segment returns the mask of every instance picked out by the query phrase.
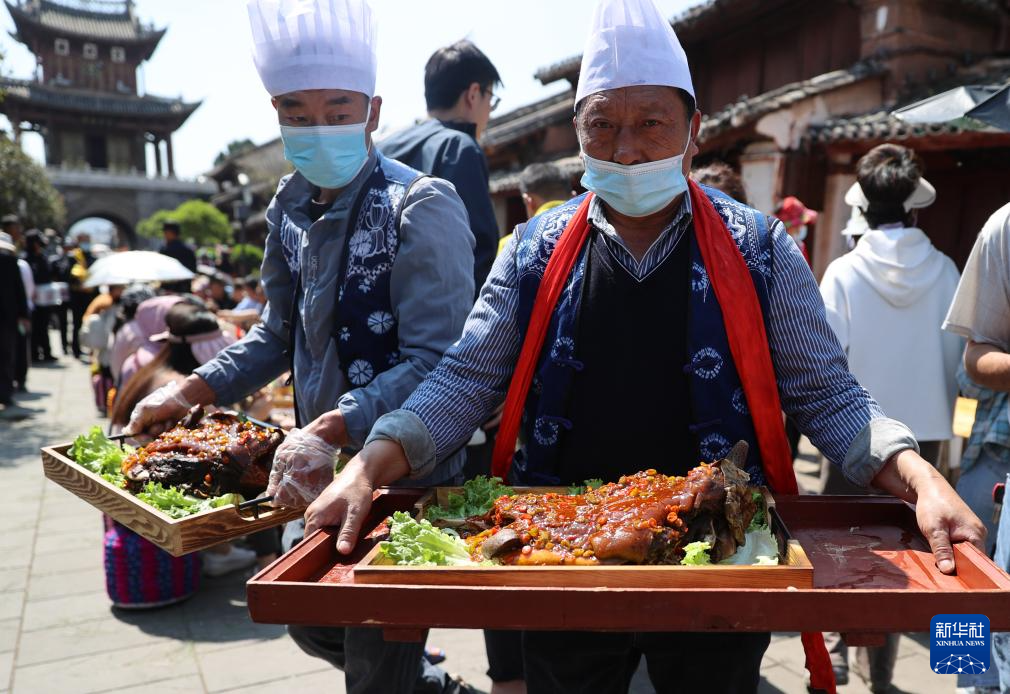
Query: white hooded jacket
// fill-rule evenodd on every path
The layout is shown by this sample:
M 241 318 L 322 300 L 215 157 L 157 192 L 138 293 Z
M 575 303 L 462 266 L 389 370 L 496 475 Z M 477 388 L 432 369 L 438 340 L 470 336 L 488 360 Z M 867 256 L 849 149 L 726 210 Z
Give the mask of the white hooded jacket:
M 953 261 L 935 248 L 920 228 L 898 228 L 875 229 L 863 235 L 853 251 L 829 264 L 820 284 L 829 322 L 848 357 L 850 370 L 882 407 L 887 416 L 906 423 L 920 441 L 944 440 L 952 437 L 951 421 L 957 392 L 955 377 L 963 346 L 961 339 L 940 329 L 958 284 L 959 274 Z

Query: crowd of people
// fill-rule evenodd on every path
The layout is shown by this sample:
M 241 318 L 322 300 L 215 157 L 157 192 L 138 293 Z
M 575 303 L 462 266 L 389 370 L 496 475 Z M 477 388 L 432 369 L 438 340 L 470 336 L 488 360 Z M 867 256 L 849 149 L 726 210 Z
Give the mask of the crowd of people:
M 97 256 L 109 251 L 108 247 L 97 245 L 93 248 L 88 233 L 65 239 L 53 229 L 24 229 L 17 214 L 7 213 L 0 220 L 0 255 L 11 269 L 4 272 L 5 289 L 0 300 L 0 419 L 22 419 L 31 413 L 14 400 L 27 392 L 29 369 L 57 362 L 51 332 L 54 328 L 64 357 L 82 358 L 87 355 L 80 338 L 86 311 L 98 292 L 83 285 L 87 269 Z
M 736 439 L 752 442 L 746 466 L 752 480 L 787 492 L 796 488 L 793 461 L 801 434 L 824 454 L 826 487 L 893 495 L 917 504 L 917 519 L 943 573 L 954 572 L 951 542 L 972 542 L 1008 563 L 1010 537 L 997 532 L 992 489 L 1010 473 L 1010 268 L 1010 205 L 997 212 L 980 234 L 963 276 L 916 221 L 937 196 L 915 151 L 897 144 L 882 144 L 861 157 L 847 200 L 853 215 L 845 230 L 817 229 L 818 215 L 794 197 L 783 198 L 771 217 L 748 206 L 740 175 L 722 161 L 691 170 L 700 123 L 690 71 L 676 34 L 650 0 L 602 0 L 595 13 L 576 95 L 575 123 L 585 169 L 578 182 L 553 163 L 531 164 L 519 176 L 528 221 L 503 235 L 495 218 L 480 138 L 497 103 L 501 77 L 490 59 L 468 40 L 436 50 L 423 69 L 428 120 L 374 143 L 383 101 L 375 95 L 375 25 L 365 0 L 310 3 L 327 21 L 304 23 L 280 0 L 250 0 L 255 62 L 276 112 L 286 155 L 297 171 L 282 181 L 267 213 L 268 233 L 261 276 L 230 277 L 223 266 L 185 283 L 84 288 L 97 250 L 86 239 L 22 230 L 16 217 L 5 217 L 1 246 L 0 402 L 6 417 L 20 416 L 13 399 L 28 386 L 20 365 L 51 362 L 50 329 L 58 330 L 64 351 L 91 361 L 97 406 L 115 430 L 135 436 L 178 420 L 192 405 L 236 405 L 270 418 L 269 386 L 290 374 L 295 407 L 266 490 L 280 504 L 307 507 L 305 520 L 249 538 L 250 550 L 227 544 L 203 555 L 210 574 L 268 562 L 319 526 L 339 526 L 338 552 L 351 552 L 377 485 L 451 485 L 492 471 L 519 485 L 562 485 L 625 474 L 621 460 L 648 459 L 669 474 L 683 474 L 682 462 L 722 458 Z M 755 691 L 769 635 L 486 631 L 485 640 L 493 692 L 625 691 L 643 655 L 657 691 Z M 385 642 L 378 628 L 293 626 L 288 629 L 299 647 L 345 671 L 348 692 L 456 692 L 468 687 L 437 666 L 442 655 L 422 644 Z M 180 600 L 197 588 L 198 558 L 171 558 L 110 520 L 106 540 L 110 596 L 120 606 L 145 607 Z M 823 643 L 804 641 L 814 691 L 849 680 L 849 658 L 843 637 L 827 633 Z M 956 481 L 938 472 L 959 392 L 979 402 Z M 856 656 L 856 670 L 876 693 L 892 687 L 897 636 Z M 804 240 L 812 232 L 845 234 L 850 251 L 830 264 L 818 285 L 810 268 Z M 979 692 L 1010 688 L 1010 643 L 996 639 L 996 669 L 958 682 Z M 178 578 L 157 591 L 115 581 L 135 561 L 155 562 Z M 163 252 L 195 272 L 198 263 L 178 224 L 165 222 Z M 340 452 L 353 455 L 339 474 L 333 472 Z M 729 234 L 744 224 L 753 234 Z

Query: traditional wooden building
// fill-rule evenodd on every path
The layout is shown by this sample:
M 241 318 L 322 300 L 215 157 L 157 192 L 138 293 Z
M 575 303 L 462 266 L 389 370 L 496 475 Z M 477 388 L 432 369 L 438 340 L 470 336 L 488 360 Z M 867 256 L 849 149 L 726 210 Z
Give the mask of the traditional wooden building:
M 940 248 L 962 265 L 985 218 L 1010 198 L 1010 135 L 964 121 L 933 127 L 912 127 L 888 115 L 893 109 L 960 84 L 995 84 L 1010 81 L 1010 1 L 996 0 L 709 0 L 672 21 L 691 62 L 699 105 L 704 115 L 697 165 L 718 158 L 740 167 L 750 203 L 769 213 L 785 195 L 795 195 L 822 214 L 810 242 L 817 274 L 845 248 L 840 232 L 849 216 L 842 196 L 854 180 L 854 164 L 861 155 L 880 142 L 893 141 L 915 148 L 924 158 L 928 177 L 938 189 L 938 201 L 920 215 L 920 224 Z M 536 76 L 545 86 L 567 81 L 567 90 L 491 121 L 483 142 L 492 167 L 492 189 L 503 232 L 523 217 L 517 189 L 517 172 L 531 161 L 557 161 L 577 181 L 582 169 L 571 119 L 581 57 L 577 56 L 539 70 Z
M 217 191 L 209 201 L 231 218 L 236 225 L 243 226 L 248 242 L 263 245 L 267 236 L 266 211 L 278 186 L 280 178 L 292 171 L 292 166 L 284 157 L 284 150 L 282 140 L 278 137 L 231 155 L 225 158 L 205 175 L 216 183 Z
M 22 131 L 37 131 L 44 141 L 47 175 L 65 198 L 71 224 L 86 217 L 101 217 L 114 223 L 124 242 L 135 243 L 134 227 L 138 221 L 161 209 L 171 209 L 188 199 L 209 196 L 216 188 L 207 182 L 176 179 L 171 137 L 200 104 L 156 96 L 138 90 L 138 68 L 151 57 L 166 31 L 139 21 L 132 0 L 3 0 L 17 28 L 14 36 L 36 56 L 35 72 L 29 79 L 0 78 L 0 111 L 10 120 L 15 141 L 20 142 Z M 153 171 L 148 171 L 148 153 L 153 154 Z
M 136 16 L 133 0 L 95 0 L 85 3 L 56 2 L 52 0 L 4 0 L 17 29 L 14 38 L 26 45 L 36 58 L 37 66 L 33 79 L 0 79 L 0 89 L 5 93 L 0 108 L 13 125 L 15 140 L 25 128 L 39 131 L 44 138 L 47 165 L 72 169 L 87 168 L 117 172 L 147 172 L 146 146 L 154 149 L 155 175 L 175 176 L 171 136 L 200 104 L 138 93 L 137 72 L 142 62 L 149 60 L 166 31 L 142 23 Z

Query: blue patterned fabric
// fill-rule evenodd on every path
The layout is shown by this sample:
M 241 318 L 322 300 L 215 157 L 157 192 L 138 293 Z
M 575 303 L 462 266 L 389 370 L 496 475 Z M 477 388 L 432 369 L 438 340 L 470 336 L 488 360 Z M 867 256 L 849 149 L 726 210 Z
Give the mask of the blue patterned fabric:
M 333 330 L 340 366 L 350 384 L 356 387 L 366 386 L 379 374 L 398 364 L 400 359 L 397 323 L 392 305 L 390 279 L 399 246 L 399 218 L 406 191 L 422 174 L 394 160 L 378 158 L 374 169 L 361 189 L 352 209 L 353 228 L 346 236 L 343 255 L 345 259 L 337 285 L 337 307 Z M 285 214 L 280 227 L 280 237 L 284 256 L 294 279 L 295 296 L 292 305 L 297 305 L 297 293 L 301 291 L 299 251 L 301 232 Z
M 365 185 L 353 211 L 354 231 L 348 235 L 344 256 L 346 260 L 339 283 L 338 306 L 334 330 L 340 364 L 351 384 L 357 387 L 366 386 L 378 374 L 396 365 L 400 359 L 397 325 L 390 293 L 390 276 L 399 246 L 399 214 L 408 185 L 422 174 L 391 159 L 382 159 Z
M 698 459 L 710 461 L 724 457 L 738 439 L 750 442 L 747 470 L 757 484 L 765 482 L 748 407 L 730 349 L 720 307 L 711 288 L 695 235 L 690 237 L 692 269 L 687 353 L 690 361 L 682 367 L 688 375 L 694 420 L 688 427 L 698 440 Z M 516 484 L 549 485 L 559 484 L 556 468 L 561 432 L 574 426 L 564 416 L 574 373 L 582 369 L 576 341 L 579 310 L 588 253 L 588 242 L 583 248 L 555 309 L 523 414 L 524 447 L 517 453 L 512 470 Z M 519 237 L 517 255 L 519 286 L 517 318 L 522 340 L 525 335 L 541 280 L 558 238 L 585 196 L 581 196 L 530 221 Z M 764 314 L 768 311 L 767 280 L 771 272 L 771 239 L 765 217 L 713 189 L 704 188 L 740 248 L 751 274 Z M 638 271 L 649 269 L 635 264 Z

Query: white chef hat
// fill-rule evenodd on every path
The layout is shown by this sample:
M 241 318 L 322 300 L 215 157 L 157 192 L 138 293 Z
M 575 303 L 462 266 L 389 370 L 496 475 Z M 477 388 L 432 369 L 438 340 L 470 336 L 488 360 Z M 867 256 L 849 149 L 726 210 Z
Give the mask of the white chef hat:
M 652 85 L 676 87 L 685 91 L 693 97 L 695 93 L 686 55 L 670 23 L 661 13 L 652 0 L 600 0 L 595 10 L 583 55 L 576 99 L 576 104 L 587 96 L 601 91 L 637 85 Z
M 374 95 L 376 76 L 376 25 L 368 0 L 248 0 L 248 9 L 253 37 L 255 63 L 265 88 L 273 96 L 300 90 L 321 89 L 340 89 L 360 92 L 370 97 Z
M 932 205 L 936 198 L 936 189 L 924 177 L 920 177 L 914 190 L 903 202 L 904 211 L 908 212 L 914 209 L 920 209 Z M 869 202 L 858 181 L 851 185 L 844 197 L 845 203 L 851 206 L 865 211 L 869 206 Z

